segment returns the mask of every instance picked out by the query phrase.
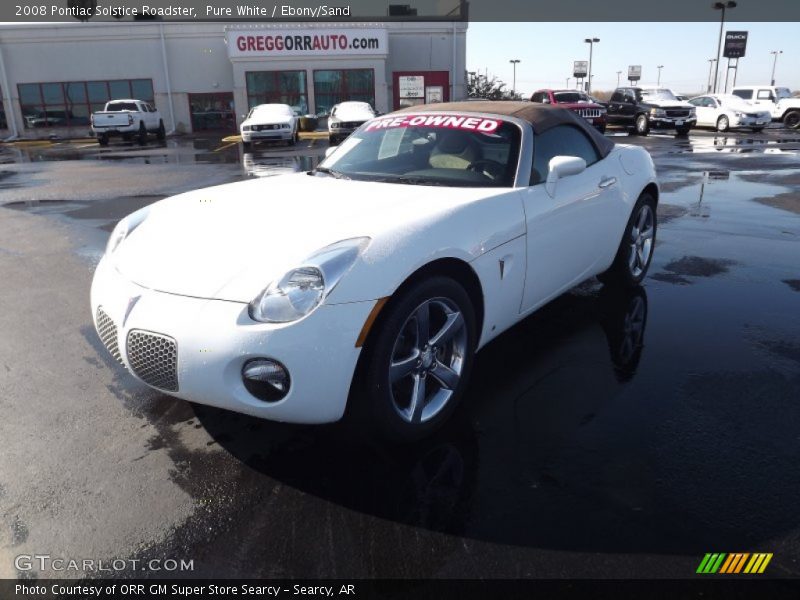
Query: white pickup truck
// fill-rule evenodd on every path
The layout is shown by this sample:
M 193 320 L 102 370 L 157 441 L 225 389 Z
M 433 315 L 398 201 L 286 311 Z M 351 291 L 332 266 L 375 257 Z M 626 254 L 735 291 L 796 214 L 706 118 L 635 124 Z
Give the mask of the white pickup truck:
M 800 97 L 793 97 L 789 89 L 784 87 L 777 87 L 766 85 L 759 86 L 738 86 L 733 88 L 732 93 L 760 108 L 770 112 L 773 122 L 782 122 L 788 128 L 797 129 L 800 125 Z
M 119 136 L 127 140 L 135 137 L 140 144 L 145 144 L 148 133 L 154 133 L 158 140 L 164 140 L 166 135 L 163 120 L 158 110 L 151 104 L 143 101 L 132 99 L 120 99 L 107 102 L 103 111 L 96 112 L 91 115 L 91 124 L 93 133 L 101 146 L 108 145 L 110 136 Z

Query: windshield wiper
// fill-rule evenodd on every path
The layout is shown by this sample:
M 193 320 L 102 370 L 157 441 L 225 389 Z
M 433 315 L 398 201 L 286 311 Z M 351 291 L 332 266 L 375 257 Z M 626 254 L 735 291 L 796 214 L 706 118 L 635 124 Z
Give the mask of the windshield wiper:
M 312 172 L 317 174 L 317 172 L 329 175 L 337 179 L 350 179 L 352 178 L 338 171 L 331 169 L 327 167 L 321 167 L 317 166 Z

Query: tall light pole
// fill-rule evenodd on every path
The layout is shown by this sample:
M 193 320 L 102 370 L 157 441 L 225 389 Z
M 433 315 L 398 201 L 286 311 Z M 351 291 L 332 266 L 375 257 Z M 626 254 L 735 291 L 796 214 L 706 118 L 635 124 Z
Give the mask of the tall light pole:
M 769 51 L 771 52 L 769 53 L 774 55 L 774 59 L 773 63 L 771 79 L 771 86 L 775 86 L 775 72 L 778 54 L 782 54 L 784 52 L 781 50 L 777 50 L 775 51 Z
M 733 0 L 728 0 L 724 2 L 718 1 L 713 3 L 711 7 L 715 10 L 721 10 L 721 17 L 717 56 L 717 64 L 714 73 L 714 79 L 713 92 L 717 94 L 717 85 L 721 56 L 723 29 L 726 9 L 732 9 L 736 7 L 738 3 Z
M 566 80 L 566 85 L 565 89 L 569 89 L 569 82 L 571 78 L 572 77 L 567 77 Z
M 658 72 L 657 81 L 657 85 L 660 86 L 661 70 L 662 69 L 664 65 L 657 65 Z
M 590 45 L 590 50 L 587 79 L 588 81 L 586 92 L 589 93 L 591 92 L 592 65 L 593 47 L 594 43 L 598 43 L 601 39 L 594 37 L 596 38 L 586 38 L 584 41 Z
M 621 86 L 620 85 L 620 79 L 622 71 L 617 71 L 617 87 Z
M 714 63 L 716 63 L 717 59 L 715 58 L 710 58 L 709 60 L 708 58 L 709 66 L 709 72 L 707 86 L 707 92 L 705 93 L 711 93 L 712 89 L 712 70 Z
M 521 62 L 519 59 L 512 59 L 508 61 L 513 65 L 513 69 L 512 92 L 512 97 L 516 96 L 515 86 L 516 88 L 516 65 Z

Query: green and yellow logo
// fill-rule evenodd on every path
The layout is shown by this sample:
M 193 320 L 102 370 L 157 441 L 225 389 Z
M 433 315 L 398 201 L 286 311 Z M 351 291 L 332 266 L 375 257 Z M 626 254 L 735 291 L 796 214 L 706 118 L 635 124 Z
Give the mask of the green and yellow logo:
M 696 570 L 697 574 L 762 574 L 773 557 L 773 553 L 707 553 Z

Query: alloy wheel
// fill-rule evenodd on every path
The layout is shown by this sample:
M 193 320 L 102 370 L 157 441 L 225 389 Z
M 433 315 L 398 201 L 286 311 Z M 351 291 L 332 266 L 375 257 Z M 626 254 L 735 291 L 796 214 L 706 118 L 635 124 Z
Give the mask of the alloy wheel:
M 438 297 L 424 301 L 414 310 L 402 326 L 393 346 L 389 368 L 389 387 L 393 408 L 402 419 L 409 423 L 424 423 L 435 417 L 449 402 L 460 382 L 465 362 L 468 339 L 465 319 L 458 307 L 451 299 Z
M 652 254 L 654 233 L 654 226 L 655 220 L 653 209 L 647 204 L 642 204 L 631 228 L 628 262 L 628 267 L 633 278 L 638 279 L 647 268 Z

